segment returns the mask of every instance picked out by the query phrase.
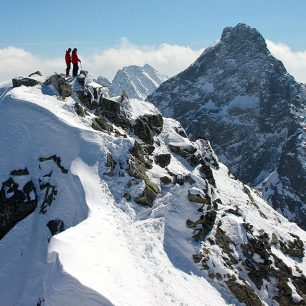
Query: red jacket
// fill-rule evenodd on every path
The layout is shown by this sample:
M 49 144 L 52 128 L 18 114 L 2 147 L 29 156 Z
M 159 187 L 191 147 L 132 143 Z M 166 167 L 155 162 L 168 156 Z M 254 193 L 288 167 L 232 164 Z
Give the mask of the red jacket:
M 74 51 L 72 51 L 72 56 L 71 60 L 72 58 L 72 63 L 75 64 L 76 64 L 81 61 L 80 60 L 78 57 L 76 52 Z
M 66 51 L 65 59 L 66 63 L 67 63 L 71 62 L 71 58 L 70 53 L 69 51 Z

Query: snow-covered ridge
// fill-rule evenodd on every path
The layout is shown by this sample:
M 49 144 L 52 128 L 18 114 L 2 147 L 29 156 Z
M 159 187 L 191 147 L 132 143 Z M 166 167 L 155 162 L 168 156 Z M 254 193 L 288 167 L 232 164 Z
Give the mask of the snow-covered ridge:
M 160 86 L 160 84 L 169 78 L 161 74 L 155 70 L 152 66 L 146 64 L 142 67 L 134 65 L 127 66 L 118 71 L 115 76 L 112 82 L 109 82 L 106 78 L 102 77 L 98 77 L 98 82 L 103 85 L 109 88 L 111 95 L 116 96 L 121 95 L 122 91 L 126 92 L 130 98 L 134 98 L 138 99 L 145 100 L 147 96 Z
M 0 158 L 1 189 L 0 206 L 0 218 L 8 203 L 23 204 L 30 190 L 24 186 L 31 181 L 35 189 L 35 209 L 6 233 L 0 241 L 0 301 L 6 305 L 174 305 L 223 305 L 244 303 L 248 305 L 270 304 L 276 301 L 281 305 L 305 300 L 302 284 L 305 280 L 306 265 L 304 246 L 306 242 L 306 233 L 278 214 L 253 191 L 232 177 L 225 166 L 219 163 L 207 140 L 190 141 L 181 125 L 173 119 L 163 118 L 154 106 L 148 102 L 121 97 L 107 98 L 104 91 L 84 73 L 77 79 L 63 80 L 58 76 L 32 87 L 6 85 L 0 100 L 0 138 L 3 143 Z M 14 211 L 8 214 L 10 222 L 16 216 Z M 5 184 L 10 179 L 11 185 Z

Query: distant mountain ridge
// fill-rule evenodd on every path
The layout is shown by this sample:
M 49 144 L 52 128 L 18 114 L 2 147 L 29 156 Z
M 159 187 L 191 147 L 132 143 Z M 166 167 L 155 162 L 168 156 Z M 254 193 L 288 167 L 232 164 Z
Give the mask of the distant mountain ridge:
M 155 104 L 165 116 L 172 116 L 178 119 L 192 138 L 205 137 L 209 139 L 220 158 L 240 180 L 253 186 L 260 184 L 263 195 L 275 208 L 289 219 L 298 223 L 301 227 L 306 228 L 306 180 L 305 117 L 306 93 L 305 86 L 296 82 L 294 78 L 288 73 L 282 63 L 271 55 L 267 47 L 265 40 L 257 30 L 244 24 L 225 28 L 219 42 L 214 46 L 206 49 L 200 57 L 189 67 L 184 71 L 165 82 L 154 92 L 147 99 Z
M 134 65 L 127 66 L 118 71 L 115 76 L 112 82 L 102 76 L 98 77 L 97 82 L 109 88 L 109 91 L 112 96 L 116 96 L 121 95 L 122 91 L 125 91 L 129 97 L 137 99 L 145 100 L 147 96 L 160 86 L 161 83 L 168 79 L 168 77 L 159 73 L 151 66 L 146 63 L 143 67 Z

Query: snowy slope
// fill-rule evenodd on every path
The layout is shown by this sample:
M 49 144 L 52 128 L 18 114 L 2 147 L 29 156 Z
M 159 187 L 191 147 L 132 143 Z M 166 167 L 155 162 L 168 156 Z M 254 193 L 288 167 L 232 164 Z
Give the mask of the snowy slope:
M 257 186 L 265 181 L 261 186 L 264 197 L 280 212 L 290 220 L 296 222 L 305 229 L 306 223 L 306 156 L 305 143 L 306 107 L 306 95 L 305 86 L 296 82 L 292 76 L 288 74 L 282 63 L 271 55 L 267 47 L 265 40 L 257 30 L 244 24 L 239 24 L 234 27 L 228 27 L 224 29 L 220 39 L 214 46 L 207 48 L 199 58 L 183 72 L 163 83 L 148 99 L 158 107 L 165 116 L 171 116 L 178 119 L 193 139 L 204 137 L 210 140 L 221 161 L 228 165 L 232 173 L 243 182 L 252 186 Z
M 108 87 L 113 96 L 121 95 L 122 91 L 126 92 L 130 98 L 142 99 L 143 101 L 151 93 L 157 88 L 158 88 L 160 84 L 169 78 L 165 76 L 156 71 L 154 68 L 147 64 L 141 67 L 135 65 L 127 66 L 117 72 L 111 84 L 106 78 L 102 77 L 98 77 L 98 82 L 103 85 Z
M 3 87 L 0 103 L 0 138 L 3 144 L 0 157 L 0 172 L 2 185 L 0 201 L 0 217 L 3 203 L 14 198 L 18 190 L 25 192 L 24 183 L 31 180 L 35 188 L 36 209 L 6 233 L 0 241 L 0 295 L 3 305 L 145 305 L 220 305 L 245 303 L 249 305 L 270 304 L 276 300 L 282 305 L 287 302 L 303 300 L 306 266 L 304 251 L 306 234 L 294 224 L 283 218 L 246 186 L 232 178 L 226 167 L 219 163 L 207 141 L 191 142 L 178 122 L 172 119 L 163 118 L 152 104 L 137 100 L 103 99 L 103 92 L 90 80 L 80 78 L 72 81 L 72 95 L 62 100 L 52 85 L 41 84 L 34 86 L 13 88 L 7 84 Z M 257 290 L 258 282 L 253 279 L 254 269 L 264 269 L 264 286 Z M 53 220 L 60 220 L 62 225 L 52 235 L 46 224 Z M 12 190 L 4 184 L 10 177 L 17 185 Z M 255 245 L 251 255 L 242 250 L 261 242 L 259 250 Z M 88 98 L 95 90 L 99 96 Z M 260 241 L 265 232 L 268 241 Z M 86 109 L 84 117 L 80 109 Z

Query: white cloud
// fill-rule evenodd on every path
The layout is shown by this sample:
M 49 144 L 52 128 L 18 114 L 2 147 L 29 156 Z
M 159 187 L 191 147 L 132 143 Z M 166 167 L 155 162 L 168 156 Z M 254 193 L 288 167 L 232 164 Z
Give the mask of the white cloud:
M 295 77 L 298 82 L 302 82 L 306 83 L 306 51 L 293 51 L 288 45 L 281 43 L 275 43 L 267 39 L 267 45 L 269 49 L 273 56 L 282 61 L 288 72 Z
M 94 54 L 84 57 L 79 49 L 83 69 L 88 70 L 96 76 L 103 75 L 110 79 L 114 77 L 116 71 L 124 66 L 135 64 L 136 65 L 143 65 L 147 63 L 151 65 L 160 72 L 169 76 L 172 76 L 186 68 L 196 60 L 204 49 L 199 49 L 195 50 L 189 47 L 180 45 L 162 44 L 158 46 L 140 46 L 132 44 L 124 37 L 118 46 L 106 49 Z M 64 72 L 65 68 L 64 58 L 59 58 L 43 59 L 32 54 L 23 49 L 11 47 L 0 49 L 0 81 L 5 81 L 10 79 L 15 76 L 23 75 L 27 75 L 39 69 L 44 74 L 49 74 L 55 72 Z
M 111 80 L 114 76 L 117 70 L 125 66 L 134 64 L 139 65 L 150 64 L 160 72 L 169 76 L 172 76 L 186 68 L 202 53 L 203 49 L 193 49 L 187 46 L 167 44 L 167 43 L 156 46 L 151 46 L 147 45 L 143 46 L 136 45 L 123 38 L 118 46 L 110 48 L 97 52 L 86 57 L 82 56 L 81 50 L 79 50 L 83 68 L 91 72 L 96 76 L 103 75 Z M 23 75 L 27 75 L 39 69 L 45 75 L 57 72 L 65 72 L 64 53 L 62 58 L 57 58 L 43 59 L 23 49 L 14 47 L 0 48 L 0 82 L 8 80 L 16 76 Z M 267 44 L 272 54 L 283 62 L 289 73 L 293 75 L 298 82 L 306 82 L 306 50 L 297 52 L 293 51 L 290 47 L 285 44 L 277 43 L 267 40 Z

